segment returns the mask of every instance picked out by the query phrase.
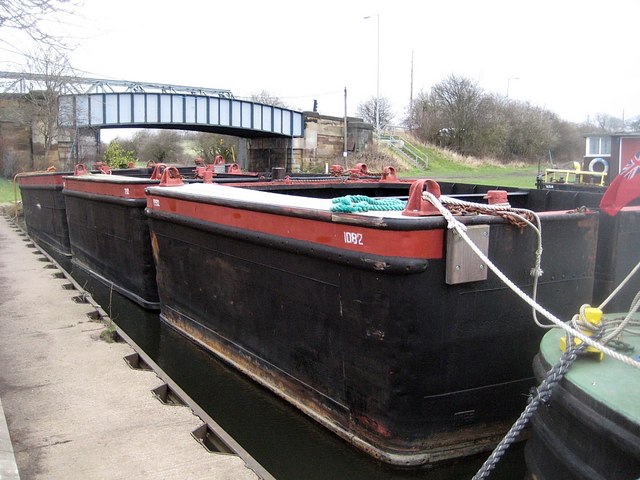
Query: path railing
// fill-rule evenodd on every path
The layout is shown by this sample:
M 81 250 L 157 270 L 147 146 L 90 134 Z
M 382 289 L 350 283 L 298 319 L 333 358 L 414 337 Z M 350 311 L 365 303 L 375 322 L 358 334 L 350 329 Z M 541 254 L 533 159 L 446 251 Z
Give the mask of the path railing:
M 416 167 L 421 168 L 428 168 L 429 163 L 427 155 L 416 146 L 406 139 L 393 135 L 380 134 L 377 138 L 378 142 L 387 146 L 394 152 Z

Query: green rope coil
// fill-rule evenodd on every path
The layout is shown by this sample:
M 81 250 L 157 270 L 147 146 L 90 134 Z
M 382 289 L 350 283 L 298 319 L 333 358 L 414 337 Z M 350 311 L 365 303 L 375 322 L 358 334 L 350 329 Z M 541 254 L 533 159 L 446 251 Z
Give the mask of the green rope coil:
M 352 213 L 374 211 L 400 211 L 405 209 L 406 201 L 395 198 L 383 198 L 381 199 L 373 198 L 363 195 L 349 195 L 332 199 L 331 212 L 348 213 Z

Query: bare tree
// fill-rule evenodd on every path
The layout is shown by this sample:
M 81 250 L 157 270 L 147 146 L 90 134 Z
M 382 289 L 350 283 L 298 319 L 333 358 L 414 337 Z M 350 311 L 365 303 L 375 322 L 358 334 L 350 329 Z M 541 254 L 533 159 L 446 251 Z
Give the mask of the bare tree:
M 276 96 L 265 90 L 260 91 L 262 92 L 256 93 L 252 93 L 249 99 L 254 102 L 261 103 L 266 105 L 270 105 L 275 107 L 288 108 L 288 106 L 283 100 Z
M 611 132 L 619 132 L 623 131 L 625 126 L 625 122 L 620 118 L 615 117 L 607 114 L 599 113 L 595 116 L 593 123 L 596 128 L 602 131 Z
M 197 132 L 193 137 L 194 144 L 193 148 L 206 164 L 212 164 L 216 156 L 221 155 L 227 163 L 236 162 L 237 152 L 239 148 L 238 143 L 238 138 L 234 137 L 203 132 Z
M 628 124 L 631 131 L 640 131 L 640 116 L 633 118 L 629 120 Z
M 379 101 L 378 109 L 379 107 L 378 117 L 380 130 L 384 131 L 391 123 L 393 116 L 389 99 L 385 97 L 380 97 L 378 100 L 375 96 L 359 104 L 357 108 L 357 114 L 366 122 L 370 123 L 375 126 L 376 124 L 376 105 Z
M 158 130 L 156 133 L 148 130 L 143 130 L 134 135 L 133 141 L 137 146 L 138 159 L 147 162 L 153 161 L 159 163 L 174 163 L 183 161 L 184 157 L 184 151 L 182 142 L 183 138 L 183 133 L 175 130 Z
M 0 30 L 4 30 L 8 29 L 23 32 L 36 42 L 41 44 L 58 47 L 63 47 L 63 42 L 61 38 L 51 33 L 46 26 L 47 22 L 57 21 L 59 15 L 63 15 L 70 14 L 72 9 L 77 3 L 73 0 L 0 0 Z
M 575 125 L 563 121 L 550 111 L 526 103 L 508 99 L 501 95 L 486 93 L 470 80 L 452 75 L 432 87 L 428 93 L 420 92 L 414 103 L 411 120 L 416 136 L 425 141 L 453 149 L 463 154 L 478 156 L 488 156 L 506 160 L 518 159 L 531 162 L 552 156 L 559 159 L 573 159 L 580 156 L 580 133 Z
M 472 136 L 473 127 L 477 117 L 483 93 L 476 83 L 464 77 L 450 75 L 449 77 L 432 87 L 431 96 L 438 110 L 442 112 L 448 124 L 443 126 L 443 132 L 446 136 L 448 145 L 461 153 L 466 153 Z
M 67 77 L 74 74 L 66 55 L 54 47 L 47 47 L 40 52 L 30 55 L 27 61 L 29 72 L 42 75 L 43 79 L 32 85 L 29 93 L 25 95 L 29 108 L 34 145 L 42 145 L 43 150 L 40 152 L 34 151 L 35 154 L 41 153 L 46 165 L 52 146 L 58 141 L 58 101 L 60 94 L 68 89 Z
M 433 101 L 429 92 L 420 91 L 414 100 L 412 109 L 410 113 L 411 119 L 405 122 L 412 124 L 412 129 L 416 136 L 421 139 L 428 142 L 437 143 L 438 135 L 440 130 L 447 123 L 443 118 L 443 112 L 439 111 Z

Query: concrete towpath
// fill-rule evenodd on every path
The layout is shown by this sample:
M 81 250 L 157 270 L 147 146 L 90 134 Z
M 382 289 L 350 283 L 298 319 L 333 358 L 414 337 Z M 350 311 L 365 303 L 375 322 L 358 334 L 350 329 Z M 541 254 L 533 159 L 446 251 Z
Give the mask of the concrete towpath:
M 99 338 L 104 326 L 88 317 L 93 307 L 71 300 L 79 292 L 63 288 L 69 280 L 55 277 L 44 256 L 14 229 L 6 217 L 0 215 L 0 415 L 4 409 L 8 433 L 0 416 L 0 479 L 53 479 L 214 479 L 253 480 L 259 477 L 236 455 L 210 453 L 192 438 L 191 432 L 204 423 L 187 407 L 162 405 L 150 392 L 163 383 L 154 372 L 131 369 L 122 358 L 134 351 L 125 343 L 106 343 Z

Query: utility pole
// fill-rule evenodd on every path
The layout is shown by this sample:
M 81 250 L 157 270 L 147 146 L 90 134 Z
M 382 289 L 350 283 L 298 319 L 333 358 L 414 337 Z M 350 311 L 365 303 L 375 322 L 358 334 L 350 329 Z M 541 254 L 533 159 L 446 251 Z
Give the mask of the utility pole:
M 347 143 L 348 134 L 347 121 L 347 89 L 345 85 L 344 90 L 344 116 L 343 127 L 344 129 L 343 133 L 344 141 L 343 156 L 345 164 L 345 167 L 347 167 L 348 146 Z
M 414 49 L 411 52 L 411 67 L 410 88 L 410 92 L 409 115 L 409 132 L 412 133 L 413 111 L 413 94 L 414 72 Z
M 380 102 L 380 18 L 379 14 L 376 15 L 377 19 L 377 76 L 376 99 L 376 133 L 379 137 L 380 133 L 380 120 L 379 116 Z
M 380 134 L 379 108 L 380 100 L 380 15 L 376 13 L 377 25 L 377 48 L 376 87 L 375 110 L 375 116 L 376 126 L 375 124 L 376 135 Z M 372 18 L 371 14 L 370 16 L 362 17 L 366 20 Z

